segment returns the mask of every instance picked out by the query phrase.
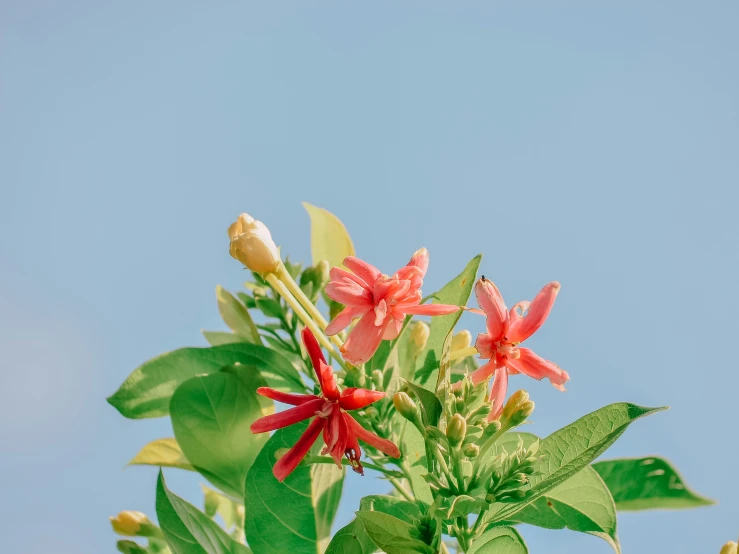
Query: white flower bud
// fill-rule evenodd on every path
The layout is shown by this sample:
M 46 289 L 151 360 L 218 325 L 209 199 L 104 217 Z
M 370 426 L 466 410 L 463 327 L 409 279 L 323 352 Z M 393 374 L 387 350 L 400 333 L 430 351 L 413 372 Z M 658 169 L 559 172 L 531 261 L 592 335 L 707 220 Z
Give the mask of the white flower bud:
M 242 213 L 237 220 L 227 229 L 230 240 L 230 252 L 231 256 L 243 263 L 248 269 L 260 273 L 273 273 L 277 268 L 281 260 L 278 250 L 267 227 L 260 221 L 256 220 L 247 214 Z

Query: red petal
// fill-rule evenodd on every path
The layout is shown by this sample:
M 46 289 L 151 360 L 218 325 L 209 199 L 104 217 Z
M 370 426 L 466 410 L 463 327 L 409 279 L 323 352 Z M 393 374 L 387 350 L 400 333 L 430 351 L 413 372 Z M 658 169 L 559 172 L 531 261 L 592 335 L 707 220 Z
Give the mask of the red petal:
M 496 362 L 494 358 L 492 360 L 484 364 L 469 374 L 473 384 L 478 384 L 488 379 L 495 372 L 496 368 Z
M 273 473 L 280 483 L 295 469 L 308 452 L 315 442 L 320 434 L 324 424 L 324 419 L 316 417 L 308 426 L 306 430 L 293 447 L 283 456 L 276 463 L 273 468 Z
M 461 309 L 459 306 L 442 304 L 422 304 L 424 305 L 406 306 L 399 305 L 394 308 L 401 311 L 406 314 L 417 315 L 425 315 L 432 316 L 445 315 L 457 312 Z
M 320 397 L 313 395 L 306 394 L 288 393 L 276 390 L 269 387 L 260 387 L 255 391 L 259 394 L 265 397 L 284 403 L 292 405 L 300 405 L 312 400 L 320 399 Z
M 253 433 L 261 433 L 274 430 L 288 426 L 312 417 L 316 411 L 319 411 L 325 402 L 321 397 L 320 397 L 284 411 L 262 417 L 253 422 L 250 428 Z
M 346 414 L 346 420 L 350 427 L 350 430 L 355 434 L 357 438 L 374 447 L 391 457 L 396 458 L 400 458 L 400 452 L 397 446 L 392 442 L 386 439 L 381 438 L 375 434 L 365 429 L 352 417 L 348 414 Z
M 339 402 L 341 408 L 348 411 L 362 408 L 385 397 L 385 392 L 374 391 L 360 388 L 346 388 L 342 393 Z
M 508 383 L 508 369 L 503 365 L 495 370 L 495 374 L 494 381 L 490 396 L 490 400 L 492 405 L 492 411 L 488 417 L 489 421 L 492 421 L 499 418 L 505 403 L 505 398 L 507 393 Z
M 543 287 L 528 307 L 528 313 L 524 317 L 516 318 L 512 325 L 508 328 L 507 338 L 509 342 L 522 342 L 528 338 L 539 329 L 549 315 L 561 287 L 558 282 L 551 282 Z
M 338 400 L 339 394 L 338 387 L 332 369 L 327 364 L 318 342 L 311 330 L 306 327 L 302 332 L 302 339 L 310 357 L 319 383 L 325 397 L 331 400 Z
M 490 281 L 483 277 L 475 284 L 475 292 L 478 304 L 484 311 L 487 317 L 486 322 L 488 333 L 491 337 L 492 341 L 496 342 L 502 339 L 506 334 L 508 326 L 508 312 L 502 297 L 496 286 Z
M 518 348 L 520 354 L 518 359 L 510 359 L 506 360 L 506 364 L 518 371 L 530 377 L 540 380 L 547 377 L 557 389 L 564 391 L 564 385 L 569 379 L 568 373 L 560 368 L 552 362 L 541 358 L 528 348 Z

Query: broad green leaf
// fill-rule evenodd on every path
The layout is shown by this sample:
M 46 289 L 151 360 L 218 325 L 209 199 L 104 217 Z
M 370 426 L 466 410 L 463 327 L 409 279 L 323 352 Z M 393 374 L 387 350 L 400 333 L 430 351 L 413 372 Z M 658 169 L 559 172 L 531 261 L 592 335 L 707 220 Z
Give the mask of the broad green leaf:
M 340 502 L 343 489 L 344 471 L 339 469 L 332 464 L 314 464 L 311 468 L 312 491 L 314 502 L 316 532 L 319 539 L 318 552 L 324 552 L 331 538 L 331 528 Z
M 239 335 L 234 333 L 221 331 L 213 331 L 201 330 L 202 334 L 211 346 L 219 346 L 221 345 L 245 342 L 249 342 Z
M 712 505 L 713 501 L 699 495 L 688 488 L 679 474 L 666 459 L 651 456 L 642 458 L 608 460 L 593 464 L 593 468 L 598 472 L 613 495 L 618 511 L 633 511 L 655 509 L 684 509 Z
M 393 516 L 377 511 L 360 511 L 356 512 L 357 518 L 361 523 L 371 540 L 381 549 L 388 554 L 411 554 L 416 553 L 433 554 L 435 550 L 417 538 L 417 527 Z
M 324 554 L 371 554 L 378 549 L 364 529 L 363 523 L 356 519 L 337 531 Z M 384 495 L 372 495 L 360 499 L 360 511 L 376 511 L 388 514 L 408 523 L 413 524 L 421 518 L 422 514 L 418 505 L 395 497 Z
M 158 520 L 173 554 L 251 554 L 251 549 L 233 540 L 213 521 L 193 506 L 177 496 L 167 489 L 163 474 L 160 472 L 157 485 L 156 506 Z
M 336 510 L 335 504 L 338 498 L 343 480 L 343 470 L 330 466 L 342 479 L 323 471 L 314 473 L 311 465 L 301 464 L 281 483 L 274 477 L 272 469 L 279 456 L 295 444 L 307 427 L 307 422 L 302 422 L 275 432 L 259 453 L 247 475 L 245 501 L 246 515 L 245 528 L 247 540 L 255 554 L 321 554 Z
M 224 322 L 233 332 L 241 337 L 244 341 L 256 344 L 261 344 L 261 340 L 257 329 L 246 307 L 235 297 L 219 285 L 216 288 L 216 293 L 219 311 Z
M 188 461 L 179 446 L 175 438 L 156 439 L 144 446 L 134 458 L 130 461 L 128 465 L 148 465 L 164 467 L 171 467 L 194 471 L 194 469 Z
M 530 504 L 511 519 L 515 521 L 549 529 L 567 529 L 594 535 L 607 541 L 617 554 L 621 552 L 616 530 L 616 507 L 611 495 L 600 476 L 589 465 L 579 472 Z
M 297 372 L 290 362 L 281 355 L 263 346 L 245 343 L 239 343 L 203 348 L 184 348 L 163 354 L 146 362 L 133 371 L 116 392 L 106 400 L 124 416 L 133 419 L 165 416 L 169 413 L 169 401 L 176 388 L 182 383 L 197 375 L 215 373 L 225 366 L 237 363 L 252 368 L 261 373 L 268 385 L 281 390 L 303 392 L 305 388 Z
M 493 522 L 509 519 L 517 512 L 578 472 L 601 454 L 624 433 L 629 424 L 638 419 L 665 409 L 666 408 L 647 408 L 625 403 L 615 403 L 602 408 L 583 417 L 543 439 L 538 454 L 542 459 L 533 465 L 536 471 L 525 488 L 530 493 L 526 501 L 514 504 L 495 504 L 489 515 Z
M 416 375 L 416 381 L 429 390 L 435 390 L 441 358 L 445 342 L 459 319 L 462 312 L 460 311 L 449 315 L 432 317 L 429 338 L 425 349 L 421 356 L 423 365 Z M 433 295 L 433 303 L 451 304 L 465 306 L 472 292 L 478 269 L 482 256 L 478 255 L 470 261 L 460 274 Z
M 344 225 L 335 215 L 325 209 L 314 206 L 306 202 L 302 202 L 311 219 L 311 245 L 312 261 L 314 265 L 323 260 L 327 260 L 331 267 L 341 266 L 345 257 L 355 255 L 354 246 Z
M 242 498 L 245 477 L 257 454 L 268 439 L 267 434 L 252 434 L 249 426 L 264 413 L 271 413 L 274 409 L 272 402 L 256 394 L 256 389 L 264 383 L 257 372 L 251 372 L 251 380 L 243 380 L 250 376 L 246 372 L 242 379 L 229 373 L 221 372 L 210 375 L 194 377 L 180 386 L 171 398 L 170 413 L 175 436 L 185 456 L 194 468 L 217 487 L 235 498 Z
M 442 412 L 442 406 L 438 399 L 434 393 L 415 384 L 410 382 L 405 382 L 406 386 L 413 392 L 420 402 L 424 425 L 437 426 Z
M 468 550 L 468 554 L 528 554 L 528 549 L 523 539 L 517 531 L 510 527 L 495 527 L 486 531 L 474 541 L 472 547 Z
M 403 458 L 407 459 L 410 467 L 410 482 L 413 493 L 416 499 L 429 504 L 433 503 L 433 497 L 429 486 L 422 476 L 428 474 L 428 470 L 426 452 L 426 445 L 424 439 L 415 427 L 405 420 L 400 447 Z
M 207 516 L 212 518 L 217 515 L 221 516 L 227 529 L 230 529 L 236 525 L 243 526 L 244 510 L 243 506 L 225 495 L 204 485 L 201 485 L 204 496 L 204 510 Z

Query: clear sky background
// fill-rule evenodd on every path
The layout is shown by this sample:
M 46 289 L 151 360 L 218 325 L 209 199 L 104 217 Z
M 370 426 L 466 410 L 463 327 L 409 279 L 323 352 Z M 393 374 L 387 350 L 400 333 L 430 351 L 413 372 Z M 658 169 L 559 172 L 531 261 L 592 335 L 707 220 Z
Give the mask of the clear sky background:
M 566 392 L 516 376 L 511 386 L 528 388 L 538 404 L 531 430 L 544 435 L 605 404 L 619 400 L 673 408 L 633 425 L 607 456 L 666 455 L 678 466 L 690 486 L 720 502 L 696 511 L 622 514 L 619 530 L 625 553 L 717 553 L 722 543 L 739 535 L 739 475 L 737 337 L 739 206 L 739 4 L 730 1 L 358 2 L 0 0 L 0 452 L 0 532 L 6 553 L 113 553 L 115 538 L 106 519 L 124 508 L 154 513 L 155 469 L 123 466 L 149 440 L 173 434 L 168 420 L 125 421 L 104 400 L 138 364 L 162 352 L 186 345 L 205 345 L 199 329 L 222 329 L 213 293 L 217 283 L 237 290 L 245 274 L 227 252 L 226 226 L 243 210 L 265 221 L 286 253 L 309 260 L 308 218 L 299 202 L 305 200 L 334 211 L 346 222 L 359 254 L 390 273 L 422 245 L 431 250 L 428 293 L 454 276 L 473 255 L 484 251 L 483 272 L 497 283 L 510 304 L 532 297 L 545 282 L 557 279 L 564 286 L 550 319 L 530 343 L 537 352 L 565 368 L 573 378 Z M 589 535 L 525 528 L 531 553 L 607 554 L 608 544 Z M 351 477 L 338 522 L 349 521 L 361 495 L 385 490 L 381 482 Z M 172 490 L 200 505 L 198 477 L 173 470 L 166 473 Z M 482 319 L 464 320 L 478 333 Z

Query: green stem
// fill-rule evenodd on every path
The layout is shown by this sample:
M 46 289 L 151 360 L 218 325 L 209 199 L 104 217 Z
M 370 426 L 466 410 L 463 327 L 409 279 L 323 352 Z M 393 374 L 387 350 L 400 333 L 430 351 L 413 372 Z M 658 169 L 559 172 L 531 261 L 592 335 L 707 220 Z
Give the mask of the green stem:
M 489 508 L 489 505 L 480 510 L 478 517 L 473 526 L 471 530 L 471 535 L 475 537 L 484 519 L 484 517 L 487 512 Z
M 365 462 L 362 466 L 380 472 L 392 478 L 396 477 L 399 474 L 393 470 L 389 470 L 375 463 L 369 463 Z M 307 456 L 303 459 L 308 463 L 335 464 L 333 458 L 325 456 Z M 342 465 L 349 466 L 351 465 L 348 460 L 342 459 Z
M 460 494 L 465 494 L 465 481 L 463 471 L 463 466 L 461 462 L 460 456 L 460 452 L 459 447 L 454 448 L 452 453 L 453 457 L 453 468 L 456 480 L 457 480 L 457 488 Z
M 449 485 L 453 486 L 454 481 L 453 481 L 448 468 L 447 464 L 436 443 L 432 441 L 430 441 L 426 444 L 430 444 L 429 449 L 431 450 L 435 460 L 436 460 L 439 465 L 442 472 L 446 478 Z
M 480 451 L 477 457 L 473 468 L 472 475 L 477 475 L 479 471 L 482 462 L 485 455 L 500 437 L 507 432 L 510 428 L 507 424 L 498 431 L 493 435 L 485 441 L 485 443 L 481 446 Z

